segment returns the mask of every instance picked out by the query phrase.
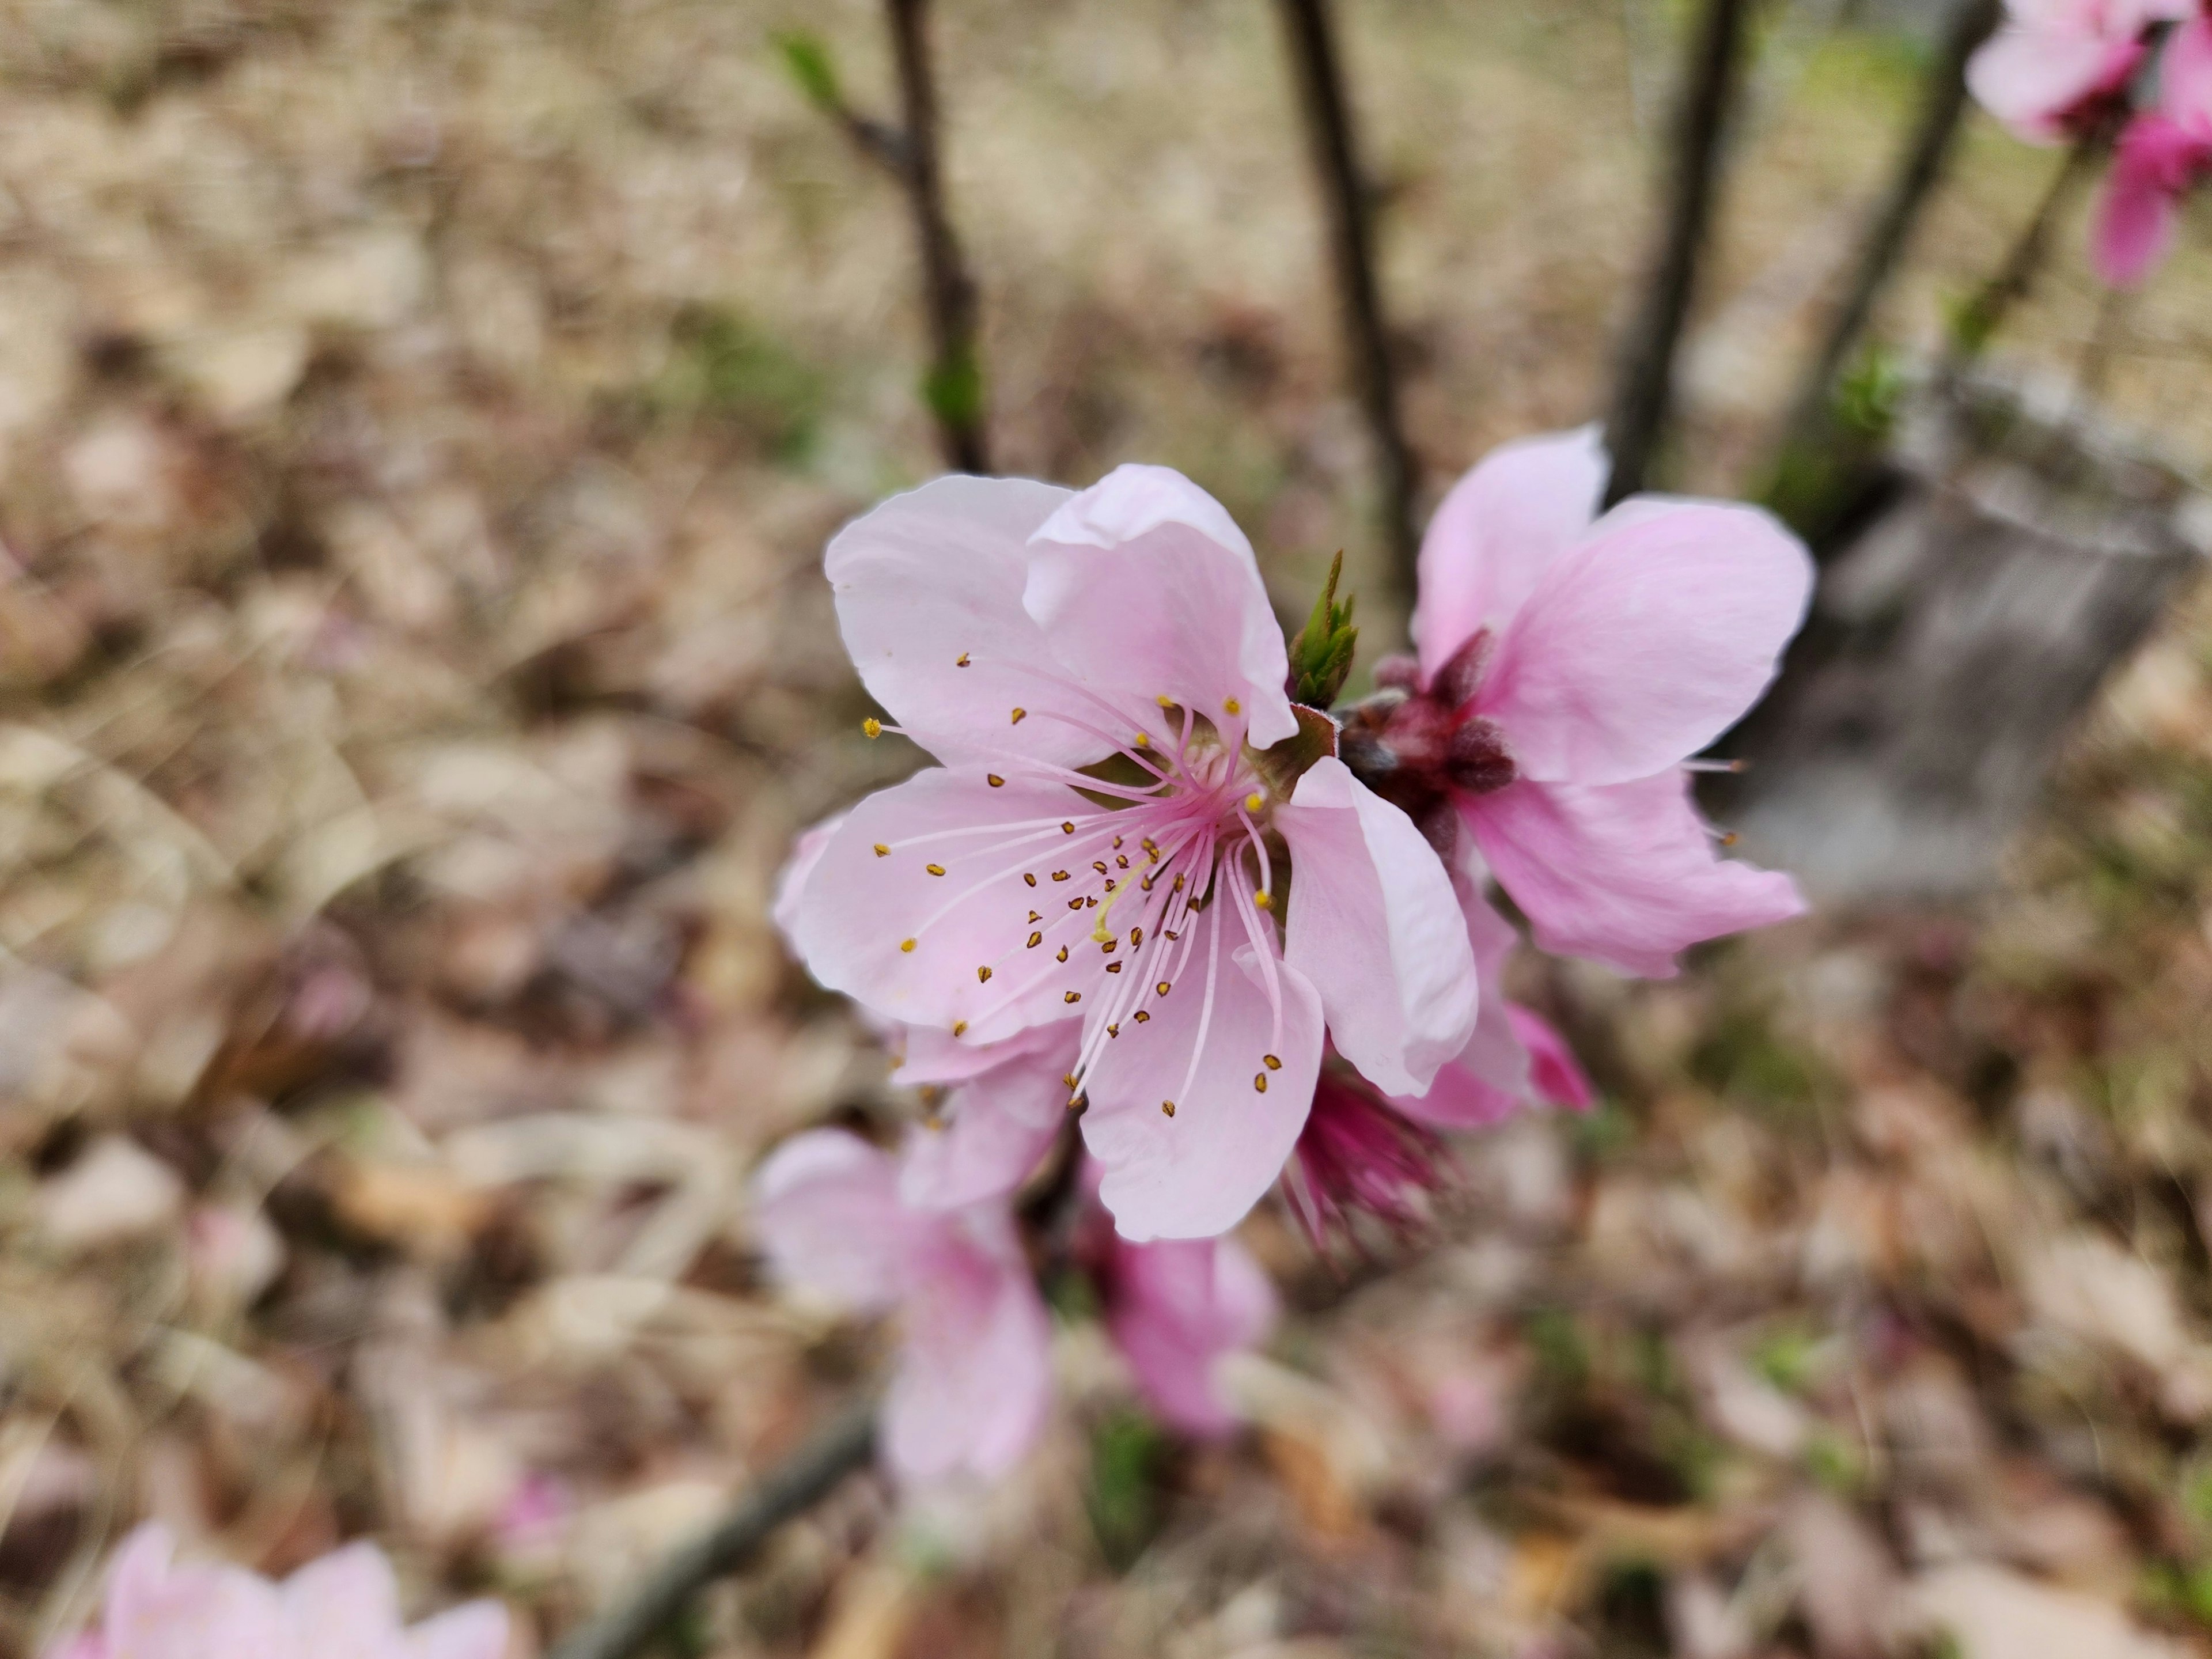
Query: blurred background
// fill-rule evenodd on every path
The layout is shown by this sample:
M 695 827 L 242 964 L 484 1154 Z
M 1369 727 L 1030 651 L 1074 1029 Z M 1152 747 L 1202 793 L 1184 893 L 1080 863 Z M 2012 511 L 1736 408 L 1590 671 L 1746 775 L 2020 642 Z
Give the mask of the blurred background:
M 488 1588 L 522 1611 L 518 1659 L 552 1640 L 784 1452 L 872 1360 L 881 1337 L 789 1307 L 761 1285 L 744 1216 L 745 1172 L 794 1128 L 902 1110 L 864 1032 L 785 960 L 765 906 L 792 833 L 915 762 L 867 743 L 817 561 L 845 518 L 939 469 L 915 247 L 901 191 L 794 81 L 781 31 L 818 40 L 855 109 L 896 112 L 884 13 L 864 0 L 5 0 L 0 6 L 0 1653 L 27 1656 L 86 1615 L 111 1541 L 145 1516 L 271 1572 L 368 1533 L 398 1558 L 412 1607 Z M 1145 1419 L 1092 1326 L 1063 1338 L 1064 1405 L 1022 1476 L 988 1498 L 902 1515 L 879 1484 L 850 1483 L 670 1639 L 684 1656 L 1635 1656 L 2139 1659 L 2212 1650 L 2212 611 L 2185 581 L 2148 639 L 2112 665 L 1973 890 L 1831 906 L 1651 984 L 1529 959 L 1516 986 L 1571 1032 L 1605 1098 L 1587 1117 L 1525 1119 L 1463 1147 L 1464 1188 L 1432 1240 L 1333 1272 L 1272 1212 L 1247 1225 L 1291 1312 L 1236 1385 L 1253 1431 L 1224 1446 L 1185 1446 Z M 1262 0 L 940 0 L 932 12 L 947 204 L 981 293 L 982 396 L 997 469 L 1081 485 L 1131 459 L 1174 465 L 1231 507 L 1294 628 L 1338 548 L 1364 604 L 1361 675 L 1402 633 L 1281 20 Z M 1598 417 L 1655 222 L 1688 9 L 1655 0 L 1346 0 L 1337 21 L 1377 206 L 1380 277 L 1424 502 L 1496 441 Z M 1771 0 L 1759 14 L 1715 234 L 1680 362 L 1669 485 L 1743 492 L 1912 115 L 1940 7 Z M 2212 445 L 2212 232 L 2200 210 L 2151 288 L 2115 309 L 2087 276 L 2078 201 L 1992 362 L 2190 473 Z M 1922 351 L 2032 216 L 2059 162 L 1974 113 L 1876 329 Z

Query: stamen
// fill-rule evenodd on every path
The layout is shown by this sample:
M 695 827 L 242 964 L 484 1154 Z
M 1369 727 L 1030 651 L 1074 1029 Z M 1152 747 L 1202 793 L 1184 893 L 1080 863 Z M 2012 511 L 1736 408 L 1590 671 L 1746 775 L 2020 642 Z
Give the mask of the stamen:
M 874 717 L 866 717 L 862 723 L 862 730 L 866 738 L 872 740 L 880 737 L 884 729 L 881 722 Z
M 1241 704 L 1237 699 L 1232 697 L 1224 701 L 1224 707 L 1225 712 L 1233 716 L 1241 713 Z
M 1264 796 L 1260 793 L 1255 791 L 1247 795 L 1244 801 L 1244 808 L 1249 812 L 1258 812 L 1264 804 Z
M 1028 937 L 1025 948 L 1035 948 L 1042 944 L 1043 937 L 1042 932 L 1032 932 Z
M 1068 958 L 1068 947 L 1063 945 L 1056 954 L 1056 960 L 1064 963 Z
M 1741 774 L 1749 769 L 1749 761 L 1738 759 L 1692 759 L 1680 762 L 1681 769 L 1697 773 Z
M 875 855 L 880 858 L 889 856 L 891 849 L 888 845 L 882 843 L 873 843 L 873 849 Z
M 969 653 L 963 652 L 957 660 L 955 665 L 963 668 L 970 665 L 970 656 Z
M 994 774 L 987 774 L 987 782 L 992 788 L 1002 787 L 1006 781 L 1005 777 Z
M 1254 902 L 1262 910 L 1272 909 L 1272 896 L 1263 889 L 1255 890 L 1253 895 Z
M 1073 1005 L 1080 1001 L 1081 998 L 1081 993 L 1071 990 L 1064 994 L 1064 1003 Z
M 1015 707 L 1012 709 L 1010 724 L 1018 725 L 1026 717 L 1027 710 L 1020 707 Z
M 1148 1012 L 1139 1011 L 1134 1016 L 1135 1022 L 1140 1024 L 1150 1022 L 1151 1016 Z
M 1175 1116 L 1176 1110 L 1175 1103 L 1171 1100 L 1163 1100 L 1161 1109 L 1164 1115 L 1171 1119 Z
M 969 1026 L 969 1022 L 963 1019 L 955 1021 L 951 1028 L 951 1033 L 956 1038 L 963 1036 Z
M 1150 747 L 1150 740 L 1147 734 L 1139 730 L 1133 739 L 1134 746 L 1140 749 Z
M 1173 708 L 1176 705 L 1172 698 L 1162 693 L 1156 697 L 1157 705 L 1164 710 Z
M 1267 1088 L 1267 1076 L 1265 1071 L 1255 1073 L 1254 1082 L 1255 1091 L 1264 1095 Z
M 993 974 L 993 969 L 988 965 L 981 965 L 977 968 L 976 972 L 979 982 L 988 982 Z
M 1073 821 L 1062 821 L 1061 827 L 1063 833 L 1071 836 L 1074 834 L 1076 826 Z
M 1024 882 L 1030 888 L 1035 888 L 1037 884 L 1036 878 L 1034 873 L 1024 872 L 1023 878 Z
M 1105 971 L 1110 975 L 1117 975 L 1121 972 L 1125 963 L 1117 961 L 1107 964 Z
M 1157 994 L 1163 998 L 1170 993 L 1171 988 L 1170 981 L 1163 980 L 1157 982 L 1154 988 Z M 1173 938 L 1171 934 L 1167 937 Z
M 927 872 L 933 877 L 943 878 L 946 872 L 945 868 L 940 865 L 932 863 L 925 866 Z
M 1059 870 L 1052 872 L 1052 879 L 1056 882 L 1064 882 L 1070 879 L 1072 872 L 1066 870 Z
M 1279 1057 L 1273 1054 L 1263 1054 L 1262 1059 L 1265 1065 L 1270 1071 L 1281 1069 L 1282 1062 Z
M 918 941 L 913 938 L 908 938 L 902 942 L 900 948 L 902 952 L 910 953 L 915 950 Z

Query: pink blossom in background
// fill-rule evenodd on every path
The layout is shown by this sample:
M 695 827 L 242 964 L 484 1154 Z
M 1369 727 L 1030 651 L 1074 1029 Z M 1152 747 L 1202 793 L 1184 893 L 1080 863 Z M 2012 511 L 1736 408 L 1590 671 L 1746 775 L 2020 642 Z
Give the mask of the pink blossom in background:
M 1376 678 L 1403 696 L 1377 700 L 1347 728 L 1344 742 L 1396 769 L 1382 784 L 1440 848 L 1455 848 L 1463 828 L 1545 950 L 1589 957 L 1630 974 L 1667 977 L 1685 945 L 1801 914 L 1803 905 L 1789 878 L 1723 859 L 1691 799 L 1684 761 L 1730 726 L 1765 691 L 1809 600 L 1813 567 L 1803 545 L 1765 513 L 1741 506 L 1644 496 L 1595 517 L 1608 465 L 1595 428 L 1504 445 L 1462 478 L 1438 508 L 1422 542 L 1414 633 L 1419 659 L 1386 661 Z
M 1345 1057 L 1382 1088 L 1418 1095 L 1469 1039 L 1478 1004 L 1473 965 L 1444 872 L 1406 816 L 1353 780 L 1314 721 L 1312 749 L 1283 690 L 1288 659 L 1249 544 L 1218 502 L 1167 469 L 1126 466 L 1081 494 L 1025 481 L 948 477 L 888 501 L 839 533 L 826 557 L 847 645 L 866 687 L 907 734 L 945 763 L 863 801 L 829 833 L 792 899 L 789 926 L 810 971 L 882 1018 L 983 1045 L 1054 1021 L 1078 1026 L 1070 1096 L 1087 1100 L 1082 1133 L 1104 1170 L 1101 1198 L 1128 1238 L 1213 1237 L 1236 1224 L 1274 1179 L 1297 1139 L 1320 1062 L 1325 1021 Z
M 280 1585 L 227 1564 L 176 1565 L 173 1539 L 164 1527 L 149 1523 L 127 1537 L 111 1564 L 103 1608 L 96 1626 L 54 1652 L 52 1659 L 501 1659 L 507 1646 L 508 1615 L 495 1601 L 471 1601 L 408 1629 L 402 1622 L 395 1581 L 382 1553 L 367 1543 L 352 1545 L 303 1568 Z
M 964 1475 L 986 1480 L 1006 1474 L 1028 1449 L 1042 1425 L 1051 1396 L 1050 1324 L 1011 1218 L 1000 1206 L 934 1212 L 912 1206 L 901 1196 L 899 1169 L 892 1158 L 851 1134 L 825 1129 L 800 1134 L 781 1146 L 759 1170 L 754 1184 L 757 1233 L 777 1277 L 787 1285 L 811 1291 L 861 1314 L 896 1314 L 901 1326 L 900 1355 L 883 1410 L 882 1433 L 884 1460 L 901 1480 L 920 1486 Z
M 1257 1346 L 1273 1327 L 1278 1310 L 1273 1289 L 1256 1261 L 1231 1237 L 1132 1244 L 1109 1234 L 1098 1271 L 1107 1331 L 1128 1364 L 1141 1395 L 1163 1422 L 1185 1434 L 1209 1437 L 1231 1431 L 1239 1419 L 1222 1393 L 1216 1369 L 1224 1356 Z
M 1361 1080 L 1334 1067 L 1321 1073 L 1308 1120 L 1284 1178 L 1285 1193 L 1292 1212 L 1317 1249 L 1326 1249 L 1333 1238 L 1357 1243 L 1356 1218 L 1364 1214 L 1400 1236 L 1412 1236 L 1430 1222 L 1429 1196 L 1449 1184 L 1455 1174 L 1448 1149 L 1436 1133 L 1395 1109 Z
M 2119 138 L 2092 228 L 2092 258 L 2100 280 L 2117 288 L 2134 287 L 2144 280 L 2169 252 L 2185 197 L 2212 171 L 2212 19 L 2199 14 L 2177 30 L 2165 49 L 2159 70 L 2160 90 L 2156 107 L 2130 122 Z
M 1967 69 L 1967 85 L 1978 102 L 2018 137 L 2030 143 L 2057 143 L 2078 135 L 2116 104 L 2147 50 L 2148 33 L 2155 24 L 2188 17 L 2196 0 L 2007 0 L 2005 19 L 1996 33 L 1976 52 Z

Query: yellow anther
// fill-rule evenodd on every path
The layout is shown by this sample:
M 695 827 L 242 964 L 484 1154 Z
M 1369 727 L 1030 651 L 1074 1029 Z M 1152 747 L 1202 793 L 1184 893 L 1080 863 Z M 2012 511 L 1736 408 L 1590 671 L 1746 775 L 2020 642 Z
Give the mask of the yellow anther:
M 1020 707 L 1016 707 L 1012 709 L 1010 724 L 1018 725 L 1026 715 L 1027 710 Z
M 1139 926 L 1132 928 L 1130 935 L 1130 942 L 1133 947 L 1141 945 L 1143 938 L 1143 928 Z
M 1085 908 L 1085 901 L 1081 896 L 1067 901 L 1067 908 L 1072 911 L 1079 911 Z
M 1107 964 L 1106 970 L 1109 974 L 1119 974 L 1125 964 L 1121 962 L 1117 961 Z
M 987 982 L 992 978 L 993 969 L 988 965 L 979 965 L 976 970 L 979 982 Z
M 1060 826 L 1064 834 L 1072 836 L 1075 833 L 1076 826 L 1073 821 L 1063 821 Z
M 1225 700 L 1224 706 L 1225 713 L 1233 715 L 1241 713 L 1241 705 L 1238 700 L 1233 697 Z
M 963 652 L 956 661 L 956 666 L 963 667 L 970 665 L 970 658 L 969 653 Z
M 1264 889 L 1255 892 L 1254 896 L 1255 903 L 1261 910 L 1268 910 L 1272 908 L 1272 895 Z
M 1280 1070 L 1282 1063 L 1279 1057 L 1272 1054 L 1265 1054 L 1262 1058 L 1265 1065 L 1270 1070 Z
M 1024 872 L 1024 880 L 1028 886 L 1034 888 L 1037 885 L 1036 878 L 1033 872 Z
M 1109 1038 L 1118 1038 L 1120 1025 L 1116 1023 L 1109 1024 L 1107 1029 Z
M 1257 812 L 1263 806 L 1263 795 L 1256 791 L 1248 794 L 1244 801 L 1245 810 L 1249 812 Z
M 866 736 L 872 740 L 880 737 L 883 728 L 880 721 L 873 717 L 866 717 L 862 723 L 862 729 Z
M 1094 871 L 1103 875 L 1107 874 L 1109 871 L 1109 867 L 1103 860 L 1093 860 L 1091 866 Z
M 1125 870 L 1130 868 L 1130 861 L 1126 854 L 1117 854 L 1115 862 L 1117 867 Z
M 1026 943 L 1026 948 L 1035 948 L 1042 943 L 1042 932 L 1032 932 L 1028 937 Z
M 1004 786 L 1006 781 L 1001 775 L 987 774 L 987 781 L 989 786 L 995 788 Z
M 944 877 L 946 872 L 945 867 L 940 865 L 931 863 L 925 866 L 928 873 L 934 877 Z
M 1165 709 L 1172 708 L 1175 705 L 1173 698 L 1163 694 L 1156 696 L 1156 702 L 1161 708 Z
M 1033 924 L 1042 921 L 1042 915 L 1033 909 L 1028 913 L 1027 921 Z
M 968 1028 L 968 1023 L 964 1020 L 956 1020 L 951 1028 L 951 1033 L 956 1038 L 963 1035 Z
M 1169 994 L 1170 988 L 1170 981 L 1164 980 L 1157 982 L 1155 988 L 1156 994 L 1163 997 Z
M 1148 1012 L 1139 1011 L 1134 1016 L 1135 1021 L 1139 1024 L 1149 1022 L 1151 1016 Z
M 1139 749 L 1148 748 L 1151 741 L 1146 734 L 1140 731 L 1136 735 L 1133 741 L 1133 746 Z
M 1118 936 L 1109 933 L 1097 942 L 1102 943 L 1102 954 L 1112 954 L 1118 946 L 1119 942 Z
M 902 952 L 911 953 L 916 948 L 917 939 L 909 937 L 902 942 L 900 948 Z
M 1067 1109 L 1072 1112 L 1081 1111 L 1087 1104 L 1087 1094 L 1078 1093 L 1071 1096 L 1066 1103 Z
M 1184 872 L 1177 872 L 1170 890 L 1177 892 L 1181 891 L 1184 889 L 1186 877 Z
M 1081 999 L 1081 993 L 1074 991 L 1068 991 L 1064 995 L 1064 1003 L 1070 1005 L 1079 1002 Z
M 1163 1100 L 1161 1109 L 1164 1115 L 1171 1119 L 1175 1115 L 1176 1110 L 1175 1103 L 1170 1100 Z
M 1068 946 L 1063 945 L 1056 954 L 1056 960 L 1064 963 L 1068 958 Z
M 880 857 L 889 857 L 891 849 L 888 845 L 882 843 L 875 843 L 872 848 L 876 856 Z
M 1064 882 L 1071 878 L 1071 872 L 1064 870 L 1052 872 L 1052 878 L 1056 882 Z
M 1255 1074 L 1255 1087 L 1256 1091 L 1264 1094 L 1267 1087 L 1267 1077 L 1266 1073 L 1263 1071 Z

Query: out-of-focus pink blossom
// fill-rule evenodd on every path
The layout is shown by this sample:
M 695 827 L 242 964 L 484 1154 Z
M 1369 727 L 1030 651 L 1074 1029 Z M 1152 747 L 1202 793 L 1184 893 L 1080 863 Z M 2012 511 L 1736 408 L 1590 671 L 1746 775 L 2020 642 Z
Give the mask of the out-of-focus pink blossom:
M 1452 847 L 1462 825 L 1546 950 L 1590 957 L 1629 973 L 1666 977 L 1686 945 L 1800 914 L 1803 905 L 1789 878 L 1722 859 L 1690 799 L 1684 761 L 1733 724 L 1763 692 L 1808 602 L 1813 567 L 1804 547 L 1764 512 L 1728 504 L 1639 496 L 1594 520 L 1608 464 L 1595 428 L 1511 443 L 1492 453 L 1455 484 L 1430 524 L 1420 553 L 1415 659 L 1394 659 L 1377 668 L 1387 691 L 1354 716 L 1344 742 L 1364 746 L 1387 789 L 1439 847 Z
M 1132 1244 L 1110 1234 L 1097 1269 L 1109 1334 L 1129 1365 L 1140 1393 L 1163 1422 L 1188 1435 L 1208 1437 L 1228 1433 L 1239 1419 L 1222 1391 L 1217 1371 L 1222 1357 L 1258 1346 L 1272 1328 L 1278 1310 L 1274 1291 L 1257 1262 L 1232 1238 Z
M 2076 137 L 2114 107 L 2148 47 L 2148 33 L 2157 23 L 2179 21 L 2189 15 L 2195 0 L 2008 0 L 2005 19 L 1993 37 L 1978 51 L 1967 67 L 1968 87 L 1978 101 L 2017 136 L 2030 143 L 2050 143 Z
M 777 1277 L 864 1313 L 896 1313 L 901 1323 L 901 1352 L 883 1411 L 883 1450 L 891 1470 L 909 1483 L 927 1484 L 963 1475 L 988 1479 L 1006 1474 L 1027 1449 L 1042 1425 L 1050 1399 L 1050 1323 L 1011 1220 L 1001 1207 L 931 1212 L 905 1202 L 895 1160 L 851 1134 L 823 1129 L 798 1135 L 777 1149 L 755 1178 L 756 1225 Z
M 55 1659 L 499 1659 L 507 1646 L 508 1620 L 505 1608 L 491 1600 L 467 1603 L 410 1628 L 402 1622 L 395 1583 L 389 1565 L 374 1545 L 356 1544 L 314 1562 L 278 1584 L 229 1565 L 176 1565 L 173 1538 L 159 1524 L 147 1524 L 128 1536 L 111 1565 L 104 1605 L 97 1626 L 55 1651 Z
M 2128 289 L 2142 283 L 2169 252 L 2183 200 L 2212 170 L 2212 17 L 2199 14 L 2175 31 L 2161 58 L 2157 107 L 2131 121 L 2120 137 L 2092 228 L 2092 258 L 2100 277 L 2112 286 Z
M 829 835 L 790 901 L 790 928 L 813 975 L 884 1018 L 983 1045 L 1050 1021 L 1079 1024 L 1070 1096 L 1088 1101 L 1082 1133 L 1105 1171 L 1101 1198 L 1127 1238 L 1213 1237 L 1237 1223 L 1273 1180 L 1297 1139 L 1318 1069 L 1326 1018 L 1342 1054 L 1382 1088 L 1418 1094 L 1467 1042 L 1477 1008 L 1474 975 L 1443 871 L 1407 817 L 1357 781 L 1285 697 L 1287 656 L 1249 544 L 1218 503 L 1171 471 L 1127 465 L 1080 495 L 1026 481 L 946 477 L 888 501 L 839 533 L 826 558 L 847 646 L 867 688 L 908 734 L 946 763 L 862 801 Z
M 1318 1078 L 1312 1109 L 1283 1184 L 1291 1208 L 1316 1249 L 1325 1249 L 1333 1238 L 1357 1243 L 1357 1217 L 1366 1215 L 1401 1237 L 1415 1233 L 1428 1222 L 1430 1195 L 1448 1185 L 1455 1174 L 1448 1149 L 1434 1132 L 1396 1109 L 1358 1079 L 1330 1067 Z

